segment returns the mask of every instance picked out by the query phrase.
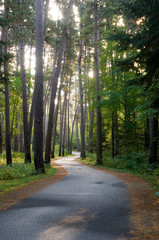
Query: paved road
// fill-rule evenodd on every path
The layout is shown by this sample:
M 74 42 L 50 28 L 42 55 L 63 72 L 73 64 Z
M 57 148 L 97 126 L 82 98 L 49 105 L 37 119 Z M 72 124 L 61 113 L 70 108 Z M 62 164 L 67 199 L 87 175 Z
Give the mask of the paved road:
M 70 157 L 59 160 L 57 162 L 66 168 L 69 174 L 62 180 L 34 194 L 20 203 L 5 211 L 0 211 L 0 240 L 116 240 L 131 239 L 129 232 L 129 202 L 128 193 L 123 182 L 113 176 L 77 163 L 77 162 L 73 160 L 79 156 L 74 157 Z

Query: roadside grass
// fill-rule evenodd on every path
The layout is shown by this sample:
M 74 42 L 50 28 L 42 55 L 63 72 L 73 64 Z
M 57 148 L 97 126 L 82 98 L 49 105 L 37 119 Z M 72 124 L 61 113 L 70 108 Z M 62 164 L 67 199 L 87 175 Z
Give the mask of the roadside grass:
M 87 154 L 87 158 L 84 160 L 80 160 L 83 162 L 89 164 L 93 166 L 97 166 L 103 168 L 107 168 L 107 169 L 119 171 L 129 173 L 144 178 L 144 179 L 152 184 L 153 189 L 155 189 L 157 196 L 159 193 L 159 166 L 155 169 L 153 169 L 153 166 L 148 164 L 148 158 L 146 154 L 147 153 L 135 153 L 137 152 L 130 153 L 126 155 L 121 155 L 117 156 L 112 159 L 109 152 L 104 152 L 103 155 L 103 164 L 101 165 L 97 165 L 96 162 L 96 155 L 95 153 L 91 154 Z
M 45 165 L 45 174 L 40 174 L 35 170 L 34 163 L 29 164 L 25 164 L 24 161 L 24 153 L 21 153 L 17 152 L 19 153 L 12 153 L 12 159 L 13 163 L 12 166 L 7 166 L 6 163 L 6 157 L 5 153 L 0 154 L 0 192 L 4 192 L 12 190 L 26 185 L 37 180 L 43 179 L 50 176 L 54 175 L 56 172 L 56 168 L 54 168 L 49 165 Z

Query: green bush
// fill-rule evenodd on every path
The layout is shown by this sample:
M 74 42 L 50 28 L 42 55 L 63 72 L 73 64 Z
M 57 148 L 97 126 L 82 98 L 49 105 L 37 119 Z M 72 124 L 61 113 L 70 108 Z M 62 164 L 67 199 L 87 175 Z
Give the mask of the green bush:
M 17 179 L 33 175 L 37 174 L 36 173 L 35 168 L 33 163 L 31 164 L 18 163 L 14 163 L 12 166 L 2 165 L 4 164 L 0 165 L 0 180 L 6 180 Z
M 149 165 L 148 161 L 148 157 L 146 153 L 145 152 L 141 153 L 134 152 L 121 155 L 117 156 L 113 158 L 112 159 L 111 154 L 109 151 L 105 151 L 104 153 L 103 151 L 103 166 L 109 168 L 123 170 L 128 171 L 133 173 L 146 174 L 152 175 L 159 176 L 159 166 L 158 168 L 154 170 L 153 165 Z M 91 163 L 89 164 L 95 165 L 96 163 L 96 154 L 94 153 L 92 154 L 88 154 L 86 160 L 83 162 Z

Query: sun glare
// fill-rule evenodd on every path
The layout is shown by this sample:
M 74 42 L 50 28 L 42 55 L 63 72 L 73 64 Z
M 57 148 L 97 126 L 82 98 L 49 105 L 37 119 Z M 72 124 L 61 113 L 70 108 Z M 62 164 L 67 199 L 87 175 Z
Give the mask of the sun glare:
M 53 21 L 57 21 L 57 20 L 62 18 L 62 14 L 57 5 L 53 0 L 51 0 L 49 6 L 49 13 L 48 14 L 50 19 L 55 20 Z

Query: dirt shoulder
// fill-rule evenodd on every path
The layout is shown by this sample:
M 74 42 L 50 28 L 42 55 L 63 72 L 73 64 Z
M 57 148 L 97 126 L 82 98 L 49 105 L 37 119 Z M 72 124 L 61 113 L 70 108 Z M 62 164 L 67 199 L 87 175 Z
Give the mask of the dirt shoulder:
M 78 159 L 75 160 L 82 164 L 83 164 L 98 170 L 103 171 L 109 174 L 111 174 L 117 177 L 123 181 L 127 186 L 131 201 L 131 211 L 130 215 L 131 227 L 131 233 L 134 237 L 133 236 L 132 240 L 152 240 L 159 239 L 159 199 L 155 194 L 154 190 L 152 188 L 151 184 L 148 183 L 143 179 L 137 176 L 127 173 L 120 172 L 113 170 L 105 169 L 98 167 L 92 166 L 88 164 L 82 162 Z
M 67 174 L 67 172 L 63 167 L 59 165 L 55 162 L 57 159 L 51 161 L 52 166 L 56 167 L 56 171 L 57 171 L 55 175 L 39 180 L 37 180 L 31 183 L 27 184 L 28 185 L 24 187 L 24 186 L 19 187 L 17 190 L 12 190 L 14 191 L 4 193 L 0 193 L 0 210 L 6 210 L 10 207 L 18 203 L 23 199 L 27 198 L 33 194 L 35 192 L 37 192 L 46 187 L 54 183 L 59 181 L 64 178 Z

